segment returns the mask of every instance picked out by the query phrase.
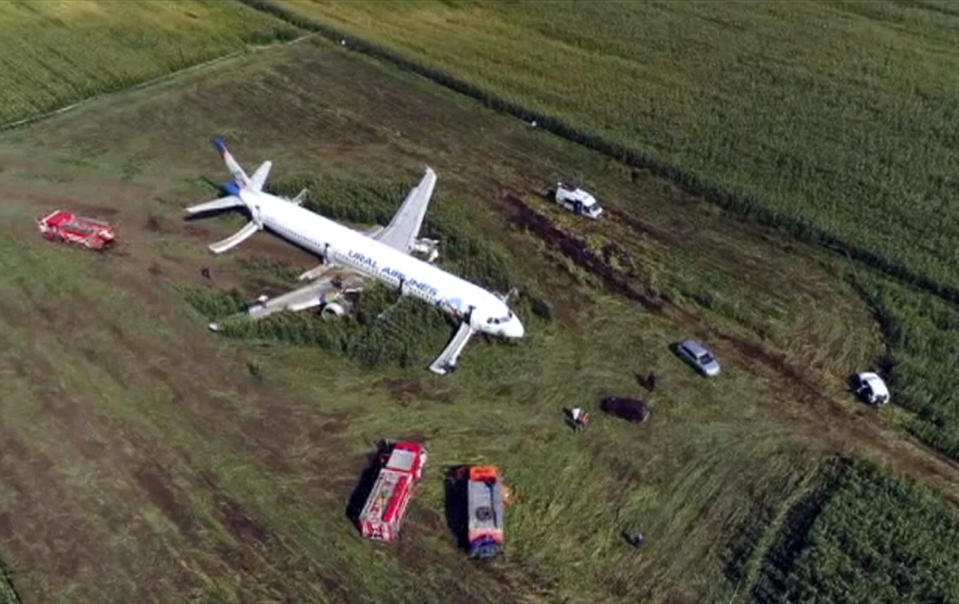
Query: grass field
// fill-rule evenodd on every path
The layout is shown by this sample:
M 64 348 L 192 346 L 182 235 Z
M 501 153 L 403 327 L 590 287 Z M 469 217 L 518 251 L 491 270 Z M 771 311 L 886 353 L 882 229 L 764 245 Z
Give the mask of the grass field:
M 36 116 L 95 95 L 120 89 L 255 45 L 294 38 L 300 33 L 288 24 L 238 4 L 200 0 L 118 2 L 77 0 L 48 2 L 14 1 L 0 4 L 0 125 Z
M 480 107 L 477 103 L 329 44 L 308 40 L 234 58 L 144 89 L 116 94 L 0 136 L 0 372 L 6 389 L 0 413 L 0 548 L 19 591 L 30 601 L 421 601 L 432 602 L 725 601 L 746 599 L 783 518 L 820 475 L 820 463 L 838 453 L 869 459 L 959 502 L 959 472 L 903 434 L 897 414 L 876 414 L 852 400 L 842 385 L 848 372 L 884 355 L 883 335 L 868 303 L 845 277 L 849 266 L 826 252 L 734 218 L 667 183 Z M 274 184 L 336 183 L 344 197 L 372 182 L 397 192 L 417 181 L 427 161 L 441 176 L 430 216 L 469 223 L 469 236 L 484 243 L 462 257 L 490 248 L 508 260 L 512 284 L 534 287 L 553 306 L 553 321 L 524 316 L 531 332 L 516 345 L 477 339 L 451 379 L 388 363 L 372 369 L 344 355 L 268 339 L 216 338 L 183 293 L 190 289 L 216 294 L 235 288 L 250 299 L 316 260 L 263 233 L 224 257 L 208 256 L 203 246 L 238 228 L 237 216 L 184 223 L 181 207 L 216 194 L 206 182 L 226 180 L 224 167 L 207 142 L 212 134 L 224 134 L 241 163 L 274 160 Z M 426 439 L 431 463 L 398 545 L 364 543 L 345 517 L 345 506 L 376 441 L 385 437 Z M 481 566 L 465 560 L 443 518 L 443 467 L 474 462 L 500 463 L 517 498 L 509 513 L 507 556 Z M 119 247 L 97 256 L 38 239 L 32 218 L 61 204 L 112 220 L 120 232 Z M 567 174 L 588 174 L 606 199 L 610 219 L 587 225 L 545 203 L 536 192 Z M 595 402 L 609 392 L 646 397 L 653 411 L 649 423 L 637 428 L 596 413 L 590 430 L 574 437 L 562 423 L 561 407 Z M 525 222 L 510 198 L 524 205 L 613 266 L 605 278 L 592 273 Z M 669 343 L 692 334 L 713 345 L 726 370 L 718 381 L 701 380 L 669 353 Z M 639 528 L 648 538 L 640 552 L 626 546 L 619 533 Z M 356 211 L 382 212 L 383 196 L 357 196 Z M 642 392 L 636 376 L 652 370 L 660 377 L 655 393 Z M 928 527 L 914 527 L 902 539 L 927 539 Z M 199 275 L 203 265 L 212 268 L 212 283 Z
M 900 307 L 927 307 L 939 304 L 920 290 L 936 291 L 956 304 L 959 300 L 945 290 L 959 284 L 955 246 L 957 174 L 955 90 L 941 83 L 951 79 L 959 57 L 948 52 L 959 18 L 952 4 L 923 2 L 874 5 L 810 2 L 758 6 L 745 3 L 506 3 L 412 2 L 395 9 L 376 2 L 320 3 L 307 0 L 284 0 L 273 4 L 356 35 L 425 66 L 477 88 L 476 97 L 495 96 L 515 105 L 554 117 L 587 138 L 594 135 L 646 155 L 684 184 L 693 177 L 744 202 L 732 206 L 747 212 L 755 203 L 779 213 L 794 232 L 823 232 L 829 248 L 847 249 L 876 268 L 915 284 L 914 289 L 897 287 Z M 939 368 L 959 364 L 959 349 L 942 345 L 939 328 L 907 311 L 899 321 L 916 338 L 889 342 L 883 369 L 896 368 L 894 379 L 906 387 L 897 391 L 897 400 L 916 415 L 901 420 L 927 443 L 956 458 L 959 453 L 954 432 L 955 404 Z M 865 291 L 890 287 L 883 276 L 862 268 L 868 275 Z M 758 304 L 735 293 L 722 303 L 746 306 Z M 696 276 L 694 289 L 708 283 Z M 776 316 L 769 307 L 756 314 Z
M 803 2 L 761 4 L 740 2 L 646 3 L 612 2 L 408 2 L 398 6 L 370 1 L 346 3 L 280 0 L 277 4 L 380 45 L 522 107 L 551 116 L 584 135 L 594 135 L 646 155 L 686 180 L 692 177 L 818 229 L 850 245 L 868 250 L 887 263 L 954 288 L 959 284 L 959 254 L 952 243 L 959 232 L 959 212 L 952 201 L 959 192 L 958 88 L 951 85 L 959 68 L 959 56 L 953 50 L 959 15 L 954 4 L 942 2 L 861 3 Z

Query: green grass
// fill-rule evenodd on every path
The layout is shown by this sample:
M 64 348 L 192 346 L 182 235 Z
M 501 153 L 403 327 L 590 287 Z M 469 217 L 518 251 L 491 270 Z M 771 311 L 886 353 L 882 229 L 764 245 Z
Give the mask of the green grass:
M 823 465 L 819 482 L 790 513 L 789 522 L 767 553 L 759 579 L 752 591 L 754 600 L 760 602 L 954 602 L 959 600 L 959 554 L 955 547 L 959 532 L 959 516 L 931 492 L 910 482 L 892 478 L 870 464 L 830 461 Z
M 959 284 L 956 213 L 949 201 L 959 192 L 958 90 L 948 84 L 959 69 L 959 56 L 952 52 L 959 16 L 953 4 L 926 2 L 872 4 L 827 2 L 751 3 L 509 2 L 408 2 L 399 7 L 375 2 L 323 3 L 306 0 L 283 0 L 273 3 L 387 49 L 428 69 L 440 81 L 458 80 L 476 96 L 538 113 L 565 135 L 604 148 L 617 147 L 670 176 L 726 200 L 730 206 L 856 251 L 857 255 L 939 291 L 948 287 L 954 300 Z
M 307 42 L 244 55 L 156 86 L 108 97 L 0 137 L 0 269 L 0 374 L 5 385 L 0 432 L 8 455 L 0 456 L 0 504 L 15 524 L 2 552 L 22 593 L 36 601 L 529 601 L 728 601 L 744 594 L 759 555 L 795 493 L 812 480 L 820 459 L 844 452 L 882 461 L 957 496 L 954 481 L 843 392 L 845 372 L 881 354 L 881 333 L 831 255 L 729 217 L 667 183 L 481 108 L 475 102 L 322 42 Z M 450 263 L 479 258 L 477 274 L 502 257 L 509 283 L 534 286 L 555 310 L 552 322 L 523 319 L 536 327 L 515 345 L 475 339 L 450 379 L 388 363 L 371 369 L 347 355 L 284 342 L 222 338 L 205 330 L 206 319 L 184 299 L 184 288 L 207 288 L 199 268 L 211 266 L 214 289 L 246 298 L 259 278 L 280 281 L 317 261 L 262 233 L 225 256 L 209 256 L 204 245 L 237 229 L 238 217 L 182 222 L 182 207 L 213 194 L 202 179 L 226 179 L 221 161 L 206 140 L 222 132 L 245 167 L 272 158 L 275 183 L 304 176 L 343 185 L 322 204 L 359 195 L 377 208 L 400 203 L 405 187 L 390 184 L 390 195 L 367 195 L 356 183 L 415 183 L 427 161 L 441 177 L 430 215 L 440 229 L 448 218 L 465 232 L 459 259 L 445 247 Z M 376 440 L 393 437 L 424 439 L 432 456 L 398 545 L 384 546 L 361 540 L 343 510 Z M 445 525 L 442 469 L 449 465 L 482 462 L 500 464 L 517 500 L 508 513 L 506 556 L 483 566 L 468 562 Z M 634 286 L 673 303 L 661 313 L 645 310 L 516 223 L 500 193 L 515 190 L 533 207 L 596 251 L 615 241 L 625 253 L 614 260 Z M 63 203 L 112 219 L 121 235 L 117 250 L 99 256 L 39 240 L 33 217 Z M 584 224 L 529 193 L 568 173 L 592 174 L 616 219 Z M 637 427 L 596 412 L 589 431 L 574 436 L 562 422 L 562 408 L 578 403 L 590 407 L 611 392 L 644 396 L 653 410 L 649 423 Z M 719 380 L 704 381 L 669 353 L 668 344 L 690 334 L 714 346 L 725 370 Z M 802 368 L 811 397 L 776 368 L 776 359 Z M 619 532 L 639 529 L 648 536 L 643 550 L 629 549 Z M 660 378 L 654 394 L 640 391 L 635 374 L 652 371 Z M 247 84 L 243 95 L 229 96 L 238 80 Z
M 238 4 L 200 0 L 115 2 L 80 0 L 46 2 L 19 0 L 0 4 L 0 124 L 33 117 L 96 95 L 120 89 L 256 45 L 296 38 L 300 32 L 287 24 Z

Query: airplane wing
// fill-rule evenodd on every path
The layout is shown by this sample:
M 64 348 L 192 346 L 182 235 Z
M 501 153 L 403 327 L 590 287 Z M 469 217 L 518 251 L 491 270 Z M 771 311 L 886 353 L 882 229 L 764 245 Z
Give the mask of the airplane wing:
M 403 203 L 388 225 L 372 237 L 377 240 L 404 253 L 410 252 L 419 233 L 424 217 L 436 183 L 436 174 L 431 168 L 427 167 L 424 175 L 419 184 L 410 191 Z
M 324 275 L 308 285 L 291 291 L 252 306 L 248 310 L 249 315 L 256 320 L 284 310 L 298 311 L 318 306 L 332 300 L 344 291 L 358 287 L 364 279 L 363 275 L 350 271 L 337 271 L 337 275 L 331 273 Z

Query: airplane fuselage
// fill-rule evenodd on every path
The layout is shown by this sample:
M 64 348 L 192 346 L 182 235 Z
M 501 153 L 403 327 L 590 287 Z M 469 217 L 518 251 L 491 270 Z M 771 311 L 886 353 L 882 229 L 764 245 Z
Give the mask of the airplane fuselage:
M 277 235 L 332 262 L 399 289 L 401 294 L 416 297 L 452 314 L 460 320 L 467 321 L 473 329 L 494 335 L 518 338 L 524 335 L 523 325 L 501 298 L 482 288 L 430 264 L 288 201 L 272 195 L 247 189 L 239 192 L 239 196 L 254 214 L 254 220 Z

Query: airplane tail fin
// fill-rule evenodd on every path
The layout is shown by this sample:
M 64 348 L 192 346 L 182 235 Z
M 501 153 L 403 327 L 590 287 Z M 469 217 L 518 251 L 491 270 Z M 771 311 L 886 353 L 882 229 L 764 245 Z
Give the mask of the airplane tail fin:
M 233 157 L 222 138 L 215 138 L 212 142 L 224 161 L 231 175 L 237 183 L 242 187 L 246 187 L 250 185 L 250 180 L 242 168 Z

